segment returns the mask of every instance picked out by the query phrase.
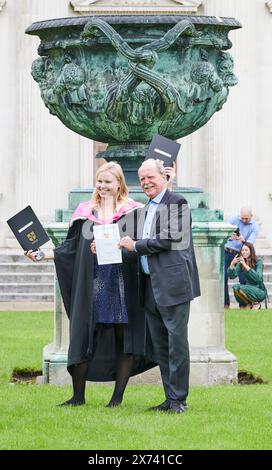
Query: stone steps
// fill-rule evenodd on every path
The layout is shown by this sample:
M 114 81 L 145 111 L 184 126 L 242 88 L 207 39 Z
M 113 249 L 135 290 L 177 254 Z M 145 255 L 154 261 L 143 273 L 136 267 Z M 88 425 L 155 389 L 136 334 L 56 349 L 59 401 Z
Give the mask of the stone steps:
M 272 273 L 272 263 L 265 263 L 264 268 L 264 273 L 268 273 L 266 274 Z
M 15 302 L 31 305 L 35 303 L 44 303 L 52 305 L 54 298 L 54 289 L 55 275 L 53 262 L 33 263 L 22 254 L 22 250 L 13 249 L 0 250 L 0 304 L 7 307 Z
M 29 263 L 15 262 L 7 262 L 1 263 L 0 261 L 0 272 L 1 274 L 6 273 L 10 273 L 14 272 L 19 273 L 25 273 L 26 271 L 29 273 L 39 273 L 41 272 L 46 273 L 50 273 L 54 272 L 54 264 L 52 263 L 33 263 L 29 261 Z
M 22 255 L 22 251 L 17 249 L 0 250 L 0 303 L 4 306 L 14 303 L 22 303 L 32 305 L 42 303 L 50 305 L 54 302 L 54 283 L 55 275 L 53 262 L 34 263 Z M 264 281 L 267 288 L 270 301 L 272 301 L 272 249 L 261 248 L 257 251 L 258 255 L 262 257 L 264 265 Z M 229 290 L 231 303 L 236 303 L 231 286 L 238 280 L 229 281 Z
M 54 273 L 48 272 L 36 272 L 32 273 L 24 272 L 1 272 L 0 270 L 0 286 L 6 284 L 25 284 L 23 283 L 30 284 L 37 283 L 37 274 L 39 277 L 39 283 L 46 284 L 46 283 L 50 285 L 55 282 L 54 281 Z
M 263 273 L 264 283 L 266 284 L 272 281 L 272 272 L 265 272 Z
M 7 303 L 16 302 L 25 302 L 28 304 L 27 305 L 32 303 L 33 302 L 44 302 L 52 304 L 54 300 L 54 293 L 45 293 L 47 292 L 41 293 L 21 293 L 11 292 L 7 292 L 5 293 L 0 293 L 0 308 L 1 306 L 1 302 Z M 6 307 L 5 310 L 8 310 L 8 307 Z M 18 305 L 18 309 L 20 309 L 19 307 Z
M 14 293 L 24 293 L 26 294 L 31 293 L 35 294 L 36 293 L 40 293 L 42 294 L 50 292 L 50 291 L 52 284 L 50 283 L 34 282 L 30 283 L 22 282 L 6 282 L 4 283 L 0 283 L 0 289 L 1 295 L 5 293 L 13 292 Z

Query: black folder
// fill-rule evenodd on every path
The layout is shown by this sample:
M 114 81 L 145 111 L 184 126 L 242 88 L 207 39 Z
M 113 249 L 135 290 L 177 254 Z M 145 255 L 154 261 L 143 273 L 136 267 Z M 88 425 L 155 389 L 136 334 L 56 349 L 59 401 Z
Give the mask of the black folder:
M 31 206 L 28 206 L 6 221 L 22 248 L 26 251 L 31 250 L 35 251 L 49 240 L 48 236 L 42 225 L 38 219 Z
M 148 150 L 147 155 L 145 159 L 157 159 L 162 160 L 165 167 L 173 166 L 173 163 L 176 159 L 181 146 L 182 145 L 177 142 L 162 136 L 156 133 L 153 137 Z

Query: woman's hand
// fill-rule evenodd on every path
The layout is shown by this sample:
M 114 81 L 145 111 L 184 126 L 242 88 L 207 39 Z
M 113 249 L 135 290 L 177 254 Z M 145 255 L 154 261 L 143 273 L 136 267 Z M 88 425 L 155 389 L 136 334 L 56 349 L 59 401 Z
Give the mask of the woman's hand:
M 25 250 L 24 255 L 30 259 L 34 262 L 37 262 L 36 257 L 36 253 L 38 252 L 31 250 L 27 251 L 26 252 Z
M 241 265 L 245 270 L 249 270 L 250 268 L 243 257 L 241 255 L 239 259 Z
M 240 254 L 237 254 L 233 259 L 230 265 L 230 268 L 233 269 L 234 269 L 234 266 L 238 263 L 240 262 Z
M 24 255 L 30 259 L 34 262 L 46 261 L 50 260 L 54 260 L 54 250 L 50 249 L 48 249 L 44 252 L 45 251 L 38 249 L 40 250 L 35 251 L 31 250 L 27 251 L 24 251 Z M 42 255 L 43 256 L 39 256 L 38 259 L 36 258 L 37 254 Z
M 96 242 L 94 239 L 93 241 L 90 245 L 90 249 L 92 253 L 96 255 Z

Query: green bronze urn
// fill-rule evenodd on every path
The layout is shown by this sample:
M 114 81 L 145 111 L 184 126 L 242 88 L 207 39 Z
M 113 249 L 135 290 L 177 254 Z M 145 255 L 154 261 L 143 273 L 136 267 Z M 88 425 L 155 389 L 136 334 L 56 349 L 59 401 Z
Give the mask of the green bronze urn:
M 124 169 L 128 183 L 137 184 L 136 170 L 146 154 L 147 148 L 154 134 L 159 134 L 175 140 L 192 133 L 204 125 L 216 111 L 220 110 L 227 99 L 230 87 L 238 83 L 233 71 L 233 59 L 227 51 L 232 45 L 228 37 L 229 30 L 241 27 L 240 23 L 232 18 L 180 15 L 116 16 L 57 18 L 34 23 L 25 31 L 29 34 L 40 36 L 41 42 L 38 50 L 40 57 L 32 63 L 32 75 L 39 85 L 42 98 L 50 113 L 57 116 L 66 126 L 82 136 L 109 144 L 106 152 L 100 152 L 99 157 L 118 161 Z

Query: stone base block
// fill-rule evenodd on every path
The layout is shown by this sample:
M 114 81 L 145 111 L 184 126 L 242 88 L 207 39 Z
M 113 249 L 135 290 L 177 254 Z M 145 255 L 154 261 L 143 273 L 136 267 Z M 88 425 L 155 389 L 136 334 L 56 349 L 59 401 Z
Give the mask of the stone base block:
M 194 348 L 191 352 L 190 385 L 216 385 L 237 383 L 238 377 L 238 369 L 236 357 L 224 348 Z
M 202 349 L 192 349 L 191 354 L 190 385 L 215 385 L 237 383 L 237 362 L 235 356 L 225 349 L 207 348 Z M 44 353 L 44 383 L 48 383 L 54 385 L 64 385 L 71 384 L 71 378 L 66 368 L 66 355 L 61 353 L 53 353 L 50 358 L 48 348 Z M 148 384 L 161 385 L 161 381 L 159 367 L 155 368 L 133 377 L 129 381 L 130 384 Z M 112 385 L 112 382 L 103 382 L 102 384 L 108 384 Z
M 71 386 L 72 382 L 71 377 L 67 370 L 67 366 L 66 362 L 56 362 L 50 361 L 49 366 L 49 384 L 52 385 L 66 385 L 70 384 Z

